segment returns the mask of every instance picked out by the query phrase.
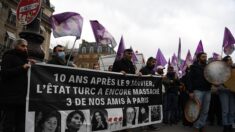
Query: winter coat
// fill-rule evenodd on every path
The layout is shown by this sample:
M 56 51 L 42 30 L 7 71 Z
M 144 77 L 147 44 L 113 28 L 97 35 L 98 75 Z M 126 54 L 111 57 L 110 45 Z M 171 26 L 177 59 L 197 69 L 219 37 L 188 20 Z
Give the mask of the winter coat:
M 125 71 L 127 73 L 131 74 L 135 74 L 135 67 L 131 61 L 123 58 L 124 59 L 119 60 L 114 62 L 112 71 L 117 72 Z
M 192 92 L 193 92 L 193 90 L 207 91 L 211 90 L 211 83 L 210 83 L 205 79 L 204 74 L 204 69 L 206 65 L 199 65 L 199 63 L 198 62 L 194 62 L 192 66 L 191 64 L 189 75 L 189 91 Z
M 155 75 L 155 73 L 152 67 L 151 69 L 150 67 L 146 65 L 146 66 L 142 68 L 139 72 L 140 72 L 144 75 Z
M 14 49 L 12 50 L 6 51 L 2 58 L 1 71 L 2 76 L 1 99 L 4 103 L 17 104 L 17 105 L 21 104 L 25 104 L 26 99 L 27 87 L 27 70 L 23 68 L 23 65 L 27 63 L 28 62 L 27 57 L 28 59 L 27 54 L 24 54 Z

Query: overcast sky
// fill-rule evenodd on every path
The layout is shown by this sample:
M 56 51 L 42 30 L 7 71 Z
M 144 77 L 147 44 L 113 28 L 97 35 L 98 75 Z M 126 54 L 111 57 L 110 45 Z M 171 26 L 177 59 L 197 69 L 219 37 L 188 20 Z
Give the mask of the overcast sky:
M 156 53 L 159 47 L 167 59 L 173 55 L 173 53 L 177 53 L 179 36 L 181 38 L 182 50 L 182 59 L 184 59 L 189 48 L 193 55 L 200 39 L 203 42 L 204 51 L 208 53 L 208 58 L 214 52 L 221 54 L 224 30 L 225 26 L 229 28 L 233 35 L 235 35 L 235 0 L 50 0 L 55 7 L 55 14 L 68 11 L 77 12 L 84 18 L 84 21 L 81 39 L 84 39 L 90 42 L 94 42 L 95 41 L 92 30 L 90 26 L 89 20 L 98 20 L 114 37 L 118 45 L 122 34 L 123 35 L 126 47 L 132 46 L 134 50 L 137 50 L 145 55 L 145 59 L 150 56 L 156 56 Z M 73 37 L 63 37 L 61 38 L 52 38 L 52 45 L 59 43 L 63 43 L 68 41 L 72 44 L 75 38 Z M 235 53 L 233 53 L 233 59 Z

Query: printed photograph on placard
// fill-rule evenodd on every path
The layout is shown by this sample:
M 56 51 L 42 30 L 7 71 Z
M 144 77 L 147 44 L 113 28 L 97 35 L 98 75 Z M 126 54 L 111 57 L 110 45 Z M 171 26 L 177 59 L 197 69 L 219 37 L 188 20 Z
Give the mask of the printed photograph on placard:
M 137 109 L 134 107 L 126 107 L 124 108 L 123 109 L 123 126 L 129 127 L 135 125 L 136 123 L 136 117 Z
M 159 105 L 153 105 L 155 106 L 151 106 L 150 110 L 151 109 L 150 113 L 151 111 L 150 115 L 151 113 L 151 122 L 156 121 L 162 120 L 161 119 L 161 106 Z
M 84 112 L 86 111 L 78 110 L 74 110 L 67 113 L 66 111 L 66 113 L 67 115 L 64 114 L 65 118 L 64 127 L 65 130 L 62 129 L 63 131 L 68 132 L 72 132 L 74 131 L 79 132 L 83 132 L 88 130 L 89 129 L 87 123 L 88 125 L 89 120 L 86 115 L 88 115 Z
M 148 106 L 141 106 L 140 108 L 139 106 L 138 119 L 138 123 L 140 124 L 144 123 L 148 123 L 149 121 L 149 110 Z
M 108 124 L 107 111 L 103 109 L 91 109 L 91 114 L 90 118 L 91 116 L 91 121 L 92 131 L 94 131 L 107 130 L 108 128 Z
M 41 112 L 43 111 L 39 111 L 35 112 L 35 132 L 61 132 L 61 116 L 59 112 L 57 111 L 47 111 Z

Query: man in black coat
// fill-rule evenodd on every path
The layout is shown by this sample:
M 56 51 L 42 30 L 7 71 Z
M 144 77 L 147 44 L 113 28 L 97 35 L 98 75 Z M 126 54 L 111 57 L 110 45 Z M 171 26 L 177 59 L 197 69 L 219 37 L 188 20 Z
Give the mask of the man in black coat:
M 4 102 L 6 118 L 3 124 L 3 132 L 24 132 L 25 118 L 25 107 L 27 88 L 27 71 L 30 66 L 29 62 L 34 63 L 36 62 L 33 60 L 29 60 L 28 57 L 27 47 L 28 45 L 26 40 L 22 39 L 19 39 L 14 42 L 14 49 L 5 52 L 2 58 L 1 70 L 2 76 L 2 96 L 2 100 L 0 101 Z
M 124 51 L 123 58 L 120 60 L 118 60 L 114 62 L 112 71 L 115 72 L 120 72 L 124 74 L 128 73 L 129 74 L 135 74 L 135 71 L 136 69 L 131 60 L 132 59 L 133 51 L 132 49 L 125 49 Z
M 197 59 L 190 68 L 189 77 L 189 89 L 190 95 L 189 93 L 190 98 L 195 99 L 199 101 L 201 107 L 200 114 L 198 119 L 193 125 L 195 128 L 195 132 L 203 131 L 204 132 L 205 130 L 204 126 L 205 127 L 208 114 L 211 96 L 211 83 L 210 83 L 205 79 L 204 74 L 204 70 L 207 63 L 207 54 L 203 52 L 197 54 Z
M 132 59 L 133 51 L 132 49 L 125 49 L 124 51 L 123 58 L 114 62 L 112 70 L 114 72 L 120 72 L 124 74 L 124 75 L 128 73 L 129 74 L 135 74 L 136 69 L 131 60 Z M 134 129 L 128 129 L 127 130 L 123 130 L 120 132 L 130 132 Z
M 58 45 L 53 48 L 53 52 L 51 60 L 48 61 L 48 64 L 62 65 L 66 65 L 65 54 L 64 47 L 62 45 Z

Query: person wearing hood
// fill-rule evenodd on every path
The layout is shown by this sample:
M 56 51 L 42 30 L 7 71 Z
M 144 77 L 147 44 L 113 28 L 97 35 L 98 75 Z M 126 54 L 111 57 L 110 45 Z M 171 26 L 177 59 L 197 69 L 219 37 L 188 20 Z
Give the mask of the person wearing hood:
M 31 65 L 35 63 L 36 61 L 32 59 L 28 59 L 28 50 L 27 48 L 28 44 L 26 40 L 24 39 L 18 39 L 14 41 L 13 46 L 14 44 L 14 49 L 9 50 L 5 52 L 2 58 L 1 70 L 2 74 L 2 83 L 3 85 L 1 89 L 1 101 L 4 102 L 5 119 L 3 123 L 3 132 L 24 132 L 25 120 L 25 105 L 26 101 L 27 85 L 27 72 Z
M 53 48 L 53 52 L 52 59 L 48 61 L 48 64 L 62 65 L 66 65 L 66 61 L 65 56 L 64 47 L 62 45 L 58 45 Z

